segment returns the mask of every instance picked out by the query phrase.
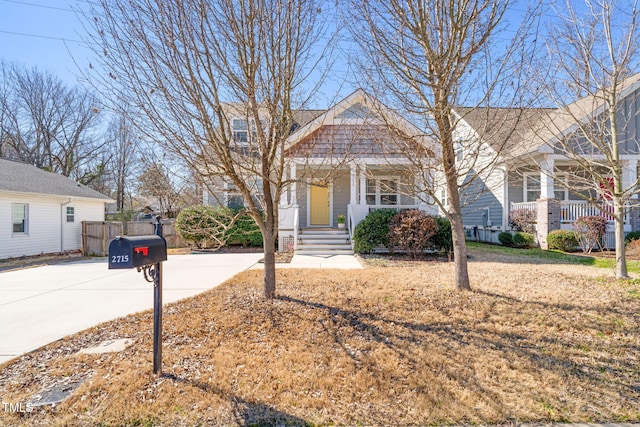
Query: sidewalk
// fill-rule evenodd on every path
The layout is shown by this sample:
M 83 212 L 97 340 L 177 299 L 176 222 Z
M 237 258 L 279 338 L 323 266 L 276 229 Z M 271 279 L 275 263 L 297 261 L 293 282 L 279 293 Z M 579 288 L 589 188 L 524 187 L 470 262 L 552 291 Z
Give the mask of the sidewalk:
M 276 269 L 297 268 L 303 269 L 307 268 L 318 269 L 360 269 L 364 268 L 357 258 L 353 255 L 303 255 L 295 254 L 290 263 L 276 263 Z M 253 265 L 252 269 L 259 269 L 263 268 L 263 263 Z

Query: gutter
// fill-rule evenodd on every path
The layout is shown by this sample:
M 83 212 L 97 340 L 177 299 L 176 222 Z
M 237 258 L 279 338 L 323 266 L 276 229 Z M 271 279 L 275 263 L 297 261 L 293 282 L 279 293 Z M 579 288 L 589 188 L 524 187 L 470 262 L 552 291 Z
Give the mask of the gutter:
M 64 214 L 64 207 L 72 202 L 73 200 L 74 199 L 70 198 L 65 202 L 60 204 L 60 252 L 63 253 L 64 251 L 64 224 L 63 220 Z

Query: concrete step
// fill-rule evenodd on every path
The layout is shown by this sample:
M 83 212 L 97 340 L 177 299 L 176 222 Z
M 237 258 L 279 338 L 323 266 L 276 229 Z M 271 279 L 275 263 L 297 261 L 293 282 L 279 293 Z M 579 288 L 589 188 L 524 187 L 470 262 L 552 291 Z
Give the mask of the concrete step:
M 309 228 L 305 228 L 300 230 L 300 235 L 306 236 L 307 235 L 348 235 L 347 230 L 345 229 L 325 229 Z
M 340 237 L 339 239 L 315 238 L 310 238 L 304 237 L 299 240 L 299 246 L 302 245 L 338 245 L 349 244 L 349 239 L 344 237 Z
M 324 250 L 337 249 L 335 250 L 343 249 L 347 249 L 351 250 L 351 245 L 347 243 L 343 244 L 306 244 L 298 244 L 298 250 L 308 250 L 313 249 Z
M 301 255 L 352 255 L 355 253 L 350 249 L 333 249 L 329 250 L 315 249 L 299 249 L 294 253 Z
M 340 240 L 349 239 L 349 235 L 347 234 L 299 234 L 298 237 L 300 239 L 319 240 L 317 239 L 323 240 L 321 239 L 328 240 Z

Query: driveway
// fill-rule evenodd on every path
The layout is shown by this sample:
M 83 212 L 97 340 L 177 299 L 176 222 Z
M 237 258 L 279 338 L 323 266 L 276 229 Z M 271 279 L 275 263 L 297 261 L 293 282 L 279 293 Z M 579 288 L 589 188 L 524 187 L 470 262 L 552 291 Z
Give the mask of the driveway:
M 101 258 L 9 271 L 0 273 L 0 363 L 82 330 L 119 317 L 153 308 L 153 284 L 146 282 L 142 274 L 134 270 L 108 270 L 106 258 Z M 192 296 L 214 287 L 252 266 L 262 257 L 262 253 L 244 253 L 240 254 L 208 254 L 170 255 L 167 261 L 163 263 L 163 303 L 168 303 Z

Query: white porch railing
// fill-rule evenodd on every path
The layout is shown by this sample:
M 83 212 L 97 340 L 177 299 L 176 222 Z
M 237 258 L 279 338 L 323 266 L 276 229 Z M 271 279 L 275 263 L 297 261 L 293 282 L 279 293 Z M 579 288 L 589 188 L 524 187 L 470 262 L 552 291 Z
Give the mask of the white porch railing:
M 562 201 L 560 206 L 561 224 L 561 229 L 566 230 L 572 230 L 574 222 L 581 216 L 604 216 L 607 220 L 607 226 L 602 246 L 606 249 L 615 249 L 615 231 L 614 233 L 615 222 L 612 214 L 608 213 L 613 211 L 613 207 L 605 205 L 599 208 L 585 201 Z M 510 203 L 510 211 L 519 210 L 527 210 L 537 212 L 537 202 L 524 202 L 522 203 Z M 629 220 L 629 209 L 627 209 L 624 220 L 625 233 L 631 231 L 631 226 Z
M 349 236 L 349 240 L 352 250 L 354 249 L 354 244 L 353 240 L 354 230 L 356 224 L 353 211 L 352 206 L 350 203 L 347 207 L 347 225 Z
M 515 203 L 511 202 L 510 205 L 510 212 L 516 210 L 523 210 L 535 212 L 537 211 L 537 202 L 527 202 Z
M 585 201 L 562 201 L 560 206 L 561 222 L 563 224 L 571 224 L 576 221 L 576 219 L 582 216 L 603 216 L 610 222 L 614 221 L 613 215 L 608 213 L 613 211 L 613 207 L 606 205 L 599 207 L 595 206 Z M 534 212 L 537 212 L 537 202 L 524 202 L 520 203 L 510 203 L 510 212 L 517 210 L 526 210 Z M 625 216 L 625 224 L 628 223 L 628 212 Z
M 294 251 L 298 249 L 298 245 L 299 223 L 299 208 L 295 207 L 294 211 L 293 228 L 294 247 Z

